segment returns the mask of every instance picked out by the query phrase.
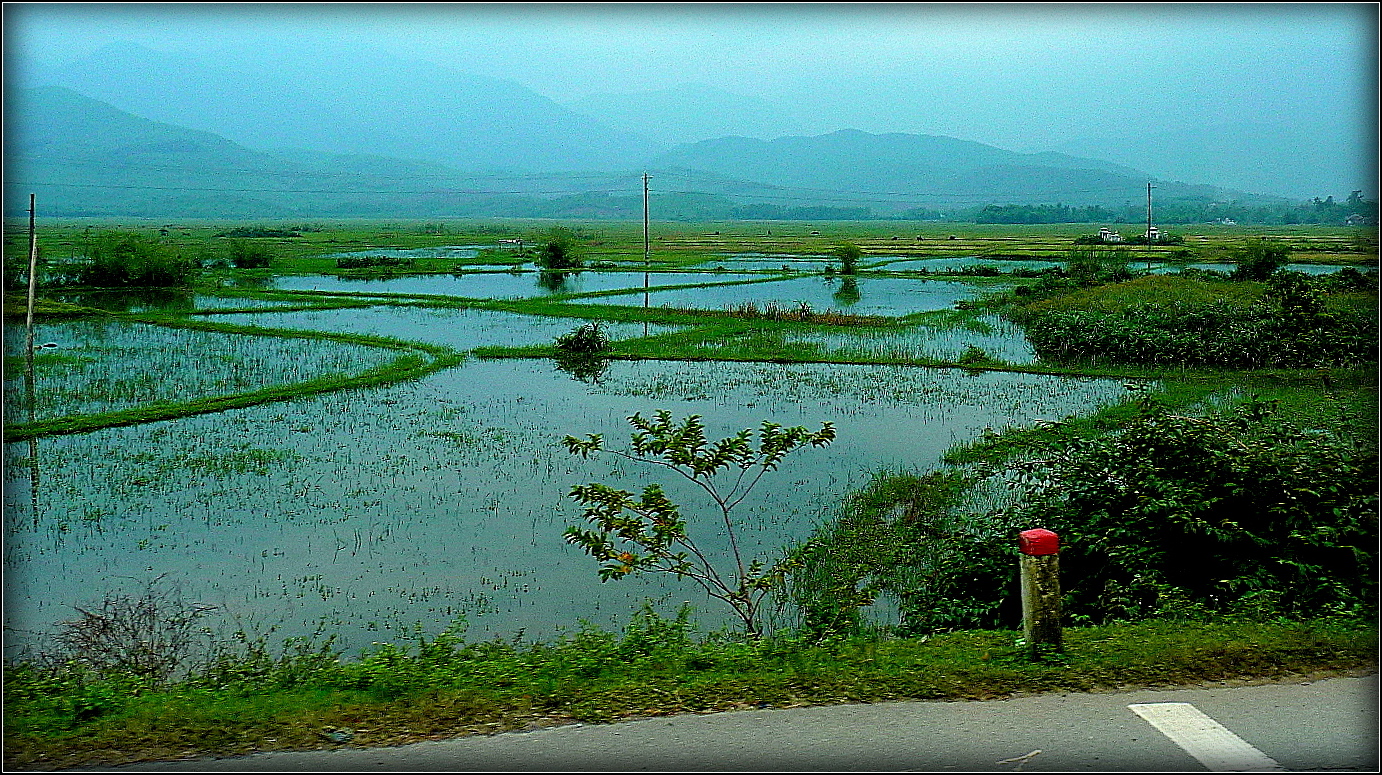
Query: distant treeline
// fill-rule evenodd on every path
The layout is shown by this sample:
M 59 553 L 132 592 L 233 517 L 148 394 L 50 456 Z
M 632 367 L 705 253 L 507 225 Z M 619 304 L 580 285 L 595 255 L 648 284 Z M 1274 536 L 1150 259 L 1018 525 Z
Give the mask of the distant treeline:
M 789 207 L 772 204 L 751 204 L 730 208 L 729 218 L 740 220 L 867 220 L 874 217 L 870 207 L 793 206 Z
M 1234 203 L 1176 200 L 1154 203 L 1155 221 L 1162 224 L 1182 224 L 1233 221 L 1239 223 L 1275 225 L 1307 224 L 1322 225 L 1377 225 L 1378 201 L 1364 198 L 1361 191 L 1355 191 L 1343 202 L 1338 202 L 1331 196 L 1322 200 L 1317 197 L 1308 202 L 1253 205 Z M 1146 217 L 1145 204 L 1133 204 L 1113 209 L 1097 206 L 1073 207 L 1065 205 L 1009 205 L 987 205 L 968 215 L 953 212 L 947 220 L 971 220 L 976 223 L 1012 224 L 1091 223 L 1145 223 Z M 934 215 L 929 212 L 925 216 L 917 215 L 911 217 L 933 219 Z
M 629 220 L 643 217 L 642 196 L 589 192 L 555 196 L 500 195 L 439 192 L 426 194 L 380 193 L 369 195 L 261 191 L 233 197 L 162 190 L 106 192 L 98 189 L 52 188 L 39 191 L 40 214 L 52 217 L 190 217 L 246 220 L 266 217 L 304 219 L 304 225 L 277 229 L 232 229 L 221 236 L 236 238 L 283 237 L 308 230 L 306 219 L 352 217 L 438 219 L 505 217 L 581 220 Z M 900 204 L 837 206 L 807 201 L 796 204 L 746 202 L 726 193 L 654 192 L 650 210 L 653 219 L 674 221 L 755 220 L 833 221 L 888 220 L 994 224 L 1057 224 L 1062 223 L 1137 224 L 1146 222 L 1146 200 L 1119 205 L 1001 204 L 946 207 L 933 205 L 906 209 Z M 1377 226 L 1377 202 L 1356 191 L 1341 202 L 1331 197 L 1300 202 L 1250 203 L 1165 198 L 1153 201 L 1155 223 L 1166 225 L 1232 221 L 1244 225 L 1286 225 Z M 22 218 L 17 202 L 27 204 L 28 196 L 10 196 L 6 213 Z

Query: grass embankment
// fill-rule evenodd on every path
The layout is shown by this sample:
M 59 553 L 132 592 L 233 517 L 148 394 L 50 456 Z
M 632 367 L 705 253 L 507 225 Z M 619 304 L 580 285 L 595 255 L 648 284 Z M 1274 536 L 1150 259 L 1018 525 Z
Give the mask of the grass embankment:
M 99 716 L 77 721 L 101 705 L 98 691 L 42 694 L 21 675 L 6 674 L 6 768 L 46 769 L 276 750 L 388 745 L 578 722 L 607 722 L 634 717 L 772 707 L 908 700 L 982 700 L 1045 691 L 1098 691 L 1239 681 L 1313 678 L 1371 670 L 1375 664 L 1376 630 L 1372 625 L 1348 621 L 1242 622 L 1153 621 L 1066 630 L 1066 654 L 1043 663 L 1028 659 L 1012 631 L 977 631 L 903 639 L 861 637 L 816 645 L 774 639 L 755 643 L 690 642 L 677 622 L 636 620 L 622 636 L 589 630 L 552 645 L 466 644 L 441 639 L 412 648 L 387 648 L 356 660 L 298 658 L 224 674 L 106 704 Z

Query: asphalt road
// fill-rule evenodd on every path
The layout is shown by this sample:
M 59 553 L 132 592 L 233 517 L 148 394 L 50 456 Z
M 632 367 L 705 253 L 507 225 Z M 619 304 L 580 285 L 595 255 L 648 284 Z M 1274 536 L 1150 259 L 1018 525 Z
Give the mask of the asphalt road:
M 1378 772 L 1378 699 L 1376 675 L 1251 686 L 1221 686 L 1093 694 L 1051 694 L 981 702 L 910 702 L 749 711 L 642 719 L 607 725 L 575 725 L 386 748 L 267 753 L 243 757 L 152 763 L 98 771 L 293 772 L 741 771 L 1102 772 L 1277 770 Z

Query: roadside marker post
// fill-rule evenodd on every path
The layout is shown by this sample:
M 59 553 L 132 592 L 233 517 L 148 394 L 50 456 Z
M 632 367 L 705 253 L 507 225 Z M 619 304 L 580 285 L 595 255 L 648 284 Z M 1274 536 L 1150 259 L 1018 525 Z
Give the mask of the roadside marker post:
M 1034 656 L 1038 656 L 1044 651 L 1063 651 L 1063 639 L 1061 616 L 1059 570 L 1059 539 L 1056 533 L 1042 529 L 1033 529 L 1019 533 L 1021 603 L 1022 607 L 1024 636 L 1028 650 Z

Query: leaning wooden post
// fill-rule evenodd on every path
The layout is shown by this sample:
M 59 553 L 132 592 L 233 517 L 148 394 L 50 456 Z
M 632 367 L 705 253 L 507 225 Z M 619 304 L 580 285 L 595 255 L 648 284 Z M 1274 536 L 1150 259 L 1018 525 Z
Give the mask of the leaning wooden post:
M 1049 530 L 1033 529 L 1019 533 L 1021 602 L 1023 615 L 1024 636 L 1029 652 L 1038 657 L 1042 651 L 1063 651 L 1061 616 L 1058 552 L 1059 542 L 1057 534 Z

